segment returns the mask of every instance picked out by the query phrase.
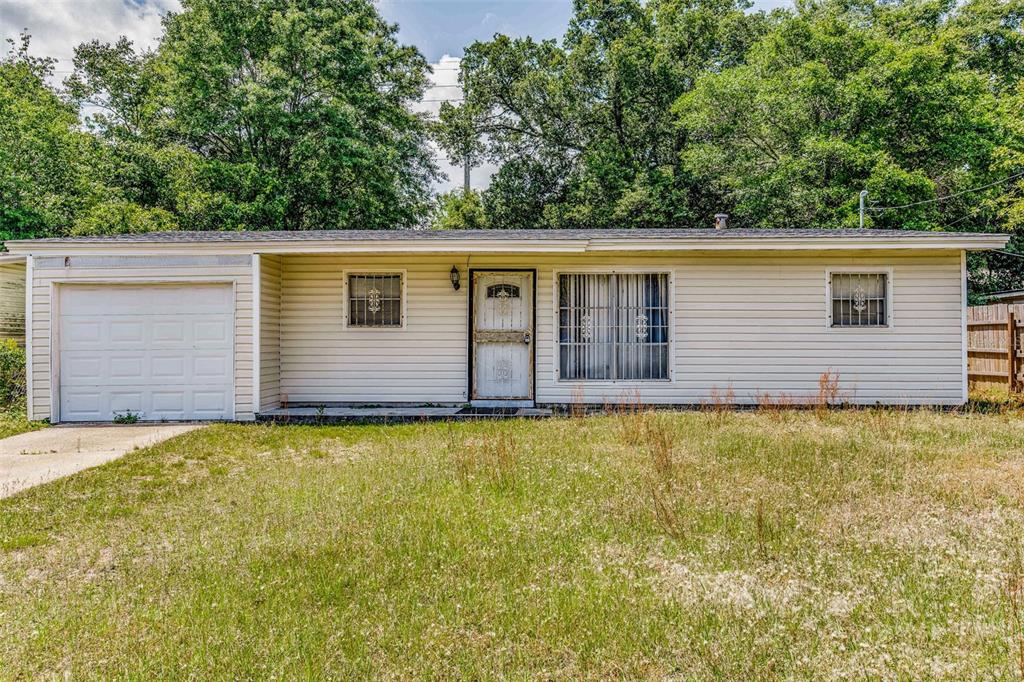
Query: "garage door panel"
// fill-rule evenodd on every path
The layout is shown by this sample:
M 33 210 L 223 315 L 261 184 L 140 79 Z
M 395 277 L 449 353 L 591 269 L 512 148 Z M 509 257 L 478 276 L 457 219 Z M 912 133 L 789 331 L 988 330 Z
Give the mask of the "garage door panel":
M 214 352 L 196 351 L 186 353 L 162 351 L 148 353 L 140 351 L 98 353 L 94 351 L 63 351 L 61 355 L 61 376 L 63 384 L 81 386 L 123 385 L 170 384 L 230 384 L 233 372 L 232 355 L 228 352 L 218 351 Z
M 158 379 L 165 381 L 187 381 L 189 377 L 186 369 L 187 361 L 185 355 L 171 355 L 169 356 L 157 356 L 151 358 L 151 378 Z
M 94 316 L 86 320 L 78 316 L 61 316 L 60 335 L 63 348 L 110 350 L 117 349 L 126 350 L 199 348 L 208 349 L 216 348 L 231 349 L 233 342 L 233 319 L 225 315 L 215 316 L 183 313 L 175 315 L 176 319 L 166 319 L 168 315 L 137 318 L 126 316 Z
M 194 393 L 194 409 L 198 412 L 206 414 L 219 413 L 227 409 L 228 396 L 225 392 L 219 391 L 205 391 L 201 390 Z
M 138 286 L 97 284 L 99 285 L 77 285 L 65 287 L 60 298 L 65 309 L 77 315 L 107 315 L 156 316 L 183 313 L 228 313 L 233 310 L 233 290 L 231 286 L 214 284 L 150 285 Z M 143 308 L 139 308 L 140 297 L 147 303 Z
M 229 321 L 221 319 L 217 320 L 201 319 L 193 321 L 191 332 L 191 337 L 197 346 L 206 348 L 215 347 L 221 347 L 229 342 L 231 335 L 231 326 Z
M 161 391 L 152 393 L 152 407 L 153 411 L 166 414 L 175 413 L 179 413 L 183 415 L 186 413 L 186 397 L 184 391 Z
M 193 358 L 191 377 L 197 380 L 217 380 L 222 382 L 228 379 L 231 374 L 231 368 L 225 357 L 221 355 L 198 355 Z
M 101 325 L 94 320 L 76 319 L 74 320 L 62 319 L 60 327 L 60 337 L 66 341 L 73 343 L 80 347 L 86 344 L 92 345 L 99 348 L 103 341 Z
M 176 419 L 214 419 L 231 418 L 233 397 L 233 311 L 231 286 L 198 285 L 90 286 L 65 286 L 61 292 L 60 349 L 60 418 L 65 421 L 106 421 L 129 411 L 147 420 Z
M 90 380 L 103 374 L 104 359 L 99 357 L 92 353 L 77 356 L 71 355 L 62 357 L 62 375 L 65 380 L 75 380 L 79 379 Z
M 74 389 L 61 389 L 61 416 L 64 421 L 101 421 L 105 403 L 104 398 L 100 390 Z
M 142 414 L 144 411 L 143 391 L 138 389 L 128 390 L 109 389 L 108 392 L 110 410 L 115 414 L 124 414 L 128 412 L 135 414 Z
M 108 325 L 108 340 L 111 345 L 122 347 L 126 346 L 131 347 L 142 347 L 146 340 L 146 330 L 145 326 L 141 321 L 135 320 L 119 320 Z
M 187 326 L 185 322 L 180 320 L 164 322 L 155 322 L 152 326 L 152 342 L 156 343 L 175 344 L 182 344 L 188 341 Z
M 97 358 L 97 366 L 101 368 L 101 373 L 92 376 L 92 381 L 97 381 L 99 377 L 103 376 L 102 369 L 102 360 L 106 358 L 106 373 L 110 378 L 130 380 L 138 383 L 146 377 L 146 358 L 141 352 L 129 355 L 114 355 L 103 358 Z

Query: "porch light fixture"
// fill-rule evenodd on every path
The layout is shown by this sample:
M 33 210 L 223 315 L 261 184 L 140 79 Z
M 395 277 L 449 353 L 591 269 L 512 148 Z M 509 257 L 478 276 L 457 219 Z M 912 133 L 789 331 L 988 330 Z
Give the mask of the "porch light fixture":
M 457 266 L 453 266 L 450 271 L 450 280 L 455 291 L 459 290 L 461 286 L 460 281 L 460 274 Z

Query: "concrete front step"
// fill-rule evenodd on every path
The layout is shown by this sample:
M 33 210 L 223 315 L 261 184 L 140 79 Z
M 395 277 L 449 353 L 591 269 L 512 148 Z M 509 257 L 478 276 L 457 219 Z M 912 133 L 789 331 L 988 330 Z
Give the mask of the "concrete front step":
M 316 424 L 361 423 L 403 423 L 433 421 L 456 421 L 478 419 L 539 418 L 553 417 L 552 409 L 519 407 L 506 408 L 436 407 L 285 407 L 266 411 L 256 416 L 262 422 Z

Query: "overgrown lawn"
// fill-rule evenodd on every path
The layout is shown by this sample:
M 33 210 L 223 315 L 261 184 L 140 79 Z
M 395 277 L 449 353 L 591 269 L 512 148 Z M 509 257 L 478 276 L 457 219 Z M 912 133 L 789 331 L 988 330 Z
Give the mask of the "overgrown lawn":
M 1024 600 L 1024 421 L 1012 414 L 959 414 L 893 411 L 636 414 L 578 419 L 394 426 L 302 427 L 222 425 L 191 433 L 102 467 L 0 501 L 0 678 L 45 676 L 163 678 L 363 677 L 764 679 L 775 678 L 1021 679 L 1023 629 L 1013 612 Z

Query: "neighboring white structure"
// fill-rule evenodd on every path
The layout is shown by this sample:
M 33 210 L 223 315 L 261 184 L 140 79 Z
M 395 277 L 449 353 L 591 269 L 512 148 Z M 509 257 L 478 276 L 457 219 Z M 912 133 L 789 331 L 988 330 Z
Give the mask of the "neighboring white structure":
M 105 420 L 128 410 L 147 419 L 250 419 L 284 405 L 397 404 L 500 405 L 639 402 L 654 404 L 694 404 L 731 394 L 737 403 L 751 403 L 766 394 L 798 402 L 814 399 L 823 373 L 838 378 L 840 400 L 853 403 L 958 405 L 966 400 L 965 252 L 1004 247 L 1006 235 L 862 230 L 427 231 L 234 232 L 178 233 L 7 242 L 11 253 L 27 258 L 30 401 L 31 417 L 56 421 Z
M 0 254 L 0 340 L 7 339 L 13 339 L 20 345 L 24 345 L 25 339 L 25 283 L 26 279 L 25 258 Z

